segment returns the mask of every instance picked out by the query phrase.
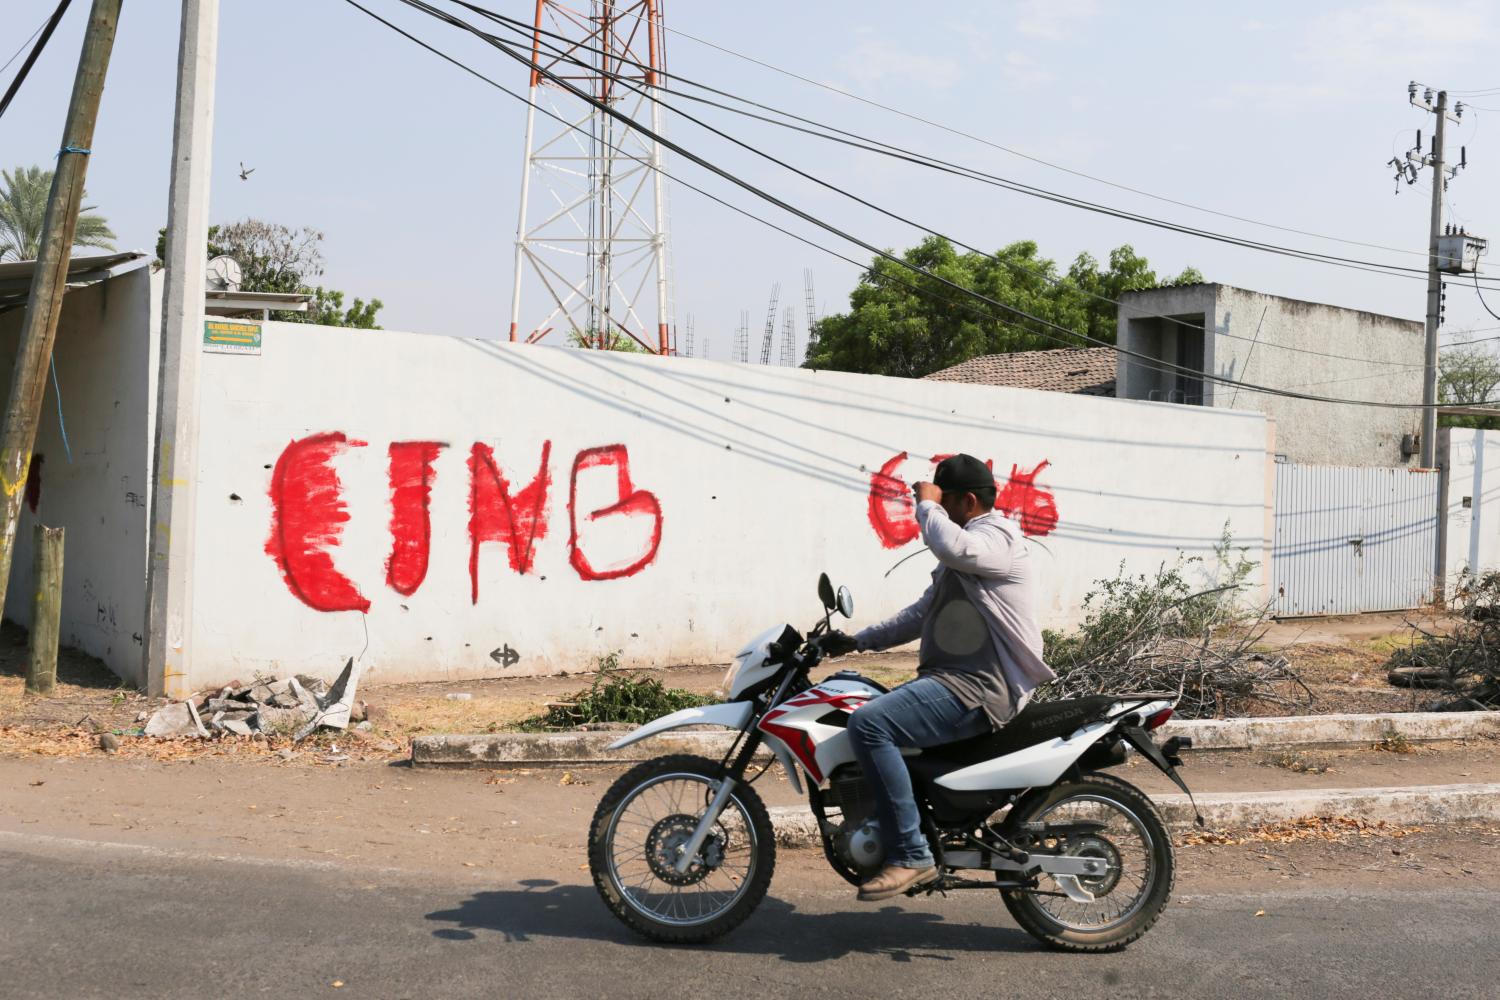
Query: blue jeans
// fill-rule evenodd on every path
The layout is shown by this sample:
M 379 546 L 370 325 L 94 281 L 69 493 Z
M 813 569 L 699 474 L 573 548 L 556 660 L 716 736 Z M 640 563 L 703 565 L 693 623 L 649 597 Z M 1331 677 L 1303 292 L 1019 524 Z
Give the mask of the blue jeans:
M 967 709 L 943 683 L 931 678 L 918 678 L 859 707 L 851 716 L 847 730 L 853 752 L 877 797 L 877 813 L 886 847 L 885 864 L 908 868 L 923 868 L 935 864 L 930 847 L 920 828 L 920 819 L 909 774 L 899 748 L 927 748 L 987 733 L 993 728 L 982 708 Z

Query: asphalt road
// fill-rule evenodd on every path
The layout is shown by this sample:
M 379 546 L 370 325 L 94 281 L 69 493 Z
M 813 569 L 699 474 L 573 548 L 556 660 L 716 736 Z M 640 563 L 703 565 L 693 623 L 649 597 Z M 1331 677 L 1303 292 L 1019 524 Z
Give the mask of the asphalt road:
M 860 905 L 806 855 L 788 856 L 762 909 L 730 937 L 708 948 L 668 949 L 639 942 L 607 913 L 570 855 L 551 876 L 496 882 L 492 872 L 442 880 L 405 871 L 305 861 L 234 858 L 44 836 L 0 835 L 0 997 L 231 997 L 254 996 L 469 997 L 920 996 L 929 997 L 1494 997 L 1500 977 L 1500 892 L 1454 883 L 1448 891 L 1344 890 L 1330 883 L 1264 891 L 1177 896 L 1159 925 L 1122 955 L 1076 956 L 1045 952 L 1014 926 L 988 893 L 879 906 Z

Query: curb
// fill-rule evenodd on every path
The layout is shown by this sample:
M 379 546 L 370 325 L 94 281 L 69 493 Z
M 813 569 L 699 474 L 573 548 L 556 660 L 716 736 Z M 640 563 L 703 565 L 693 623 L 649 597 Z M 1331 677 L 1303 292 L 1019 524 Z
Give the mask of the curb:
M 1195 798 L 1208 829 L 1238 829 L 1310 816 L 1343 816 L 1398 825 L 1439 824 L 1500 820 L 1500 784 L 1461 784 L 1453 785 L 1201 794 Z M 796 848 L 819 846 L 819 834 L 813 814 L 804 807 L 774 807 L 769 810 L 779 845 Z M 1152 797 L 1172 830 L 1188 831 L 1194 827 L 1193 808 L 1184 794 L 1165 794 Z
M 1192 738 L 1195 750 L 1226 750 L 1296 746 L 1343 746 L 1376 743 L 1394 735 L 1411 742 L 1454 740 L 1500 735 L 1500 712 L 1425 712 L 1173 721 L 1157 732 L 1164 737 L 1177 735 Z M 623 733 L 618 731 L 549 733 L 443 734 L 414 737 L 410 756 L 414 767 L 536 767 L 618 763 L 647 759 L 667 753 L 691 753 L 717 759 L 727 752 L 736 735 L 720 731 L 672 731 L 614 752 L 606 748 Z

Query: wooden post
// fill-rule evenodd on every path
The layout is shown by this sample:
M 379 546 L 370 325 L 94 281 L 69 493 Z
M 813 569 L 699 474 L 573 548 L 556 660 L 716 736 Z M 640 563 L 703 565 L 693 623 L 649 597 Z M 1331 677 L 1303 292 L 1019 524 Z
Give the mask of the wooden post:
M 28 693 L 45 696 L 50 695 L 55 687 L 60 625 L 64 551 L 64 528 L 47 528 L 39 523 L 35 529 L 34 586 L 35 594 L 25 688 Z
M 8 401 L 0 431 L 0 609 L 4 603 L 26 476 L 30 463 L 63 297 L 99 104 L 115 34 L 122 0 L 95 0 L 86 30 L 43 224 L 42 239 L 33 274 Z

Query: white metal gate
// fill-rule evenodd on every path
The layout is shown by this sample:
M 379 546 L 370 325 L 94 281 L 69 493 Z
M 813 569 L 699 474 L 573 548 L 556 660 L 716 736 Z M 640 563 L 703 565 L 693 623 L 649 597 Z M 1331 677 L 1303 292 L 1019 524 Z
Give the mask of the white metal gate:
M 1364 468 L 1277 464 L 1275 488 L 1275 536 L 1272 561 L 1275 585 L 1273 612 L 1280 616 L 1330 615 L 1415 608 L 1431 600 L 1433 593 L 1440 473 L 1400 468 Z

